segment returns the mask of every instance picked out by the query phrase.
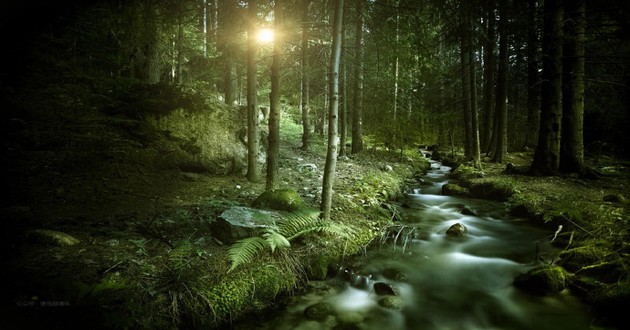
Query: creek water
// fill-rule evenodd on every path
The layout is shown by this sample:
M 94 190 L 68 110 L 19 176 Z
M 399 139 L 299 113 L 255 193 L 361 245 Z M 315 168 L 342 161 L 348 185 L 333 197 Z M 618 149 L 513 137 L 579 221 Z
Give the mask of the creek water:
M 255 326 L 259 329 L 442 329 L 590 329 L 591 315 L 587 308 L 566 290 L 557 296 L 542 297 L 528 294 L 514 287 L 513 280 L 515 276 L 534 267 L 537 253 L 551 260 L 558 251 L 548 243 L 554 233 L 529 226 L 525 220 L 509 216 L 503 203 L 441 195 L 441 187 L 448 182 L 450 168 L 432 160 L 431 169 L 417 186 L 409 191 L 402 217 L 385 240 L 368 248 L 363 255 L 352 262 L 350 268 L 343 268 L 318 290 L 293 297 L 291 303 L 272 320 Z M 396 292 L 398 308 L 384 308 L 378 302 L 384 298 L 375 292 L 374 285 L 378 282 L 388 283 Z M 330 316 L 314 319 L 304 312 L 308 307 L 323 302 L 331 309 Z M 454 223 L 463 224 L 469 230 L 465 237 L 450 237 L 444 233 Z

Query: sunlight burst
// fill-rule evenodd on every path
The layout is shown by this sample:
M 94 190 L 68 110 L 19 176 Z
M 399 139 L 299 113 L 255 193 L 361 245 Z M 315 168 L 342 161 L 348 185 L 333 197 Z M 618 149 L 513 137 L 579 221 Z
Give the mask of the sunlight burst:
M 271 29 L 261 29 L 258 34 L 257 38 L 260 43 L 269 43 L 273 41 L 274 39 L 274 31 Z

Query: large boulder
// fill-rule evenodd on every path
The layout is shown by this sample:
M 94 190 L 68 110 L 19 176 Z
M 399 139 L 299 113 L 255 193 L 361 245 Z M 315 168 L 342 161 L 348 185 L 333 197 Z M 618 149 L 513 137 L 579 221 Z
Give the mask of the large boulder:
M 305 205 L 300 195 L 295 190 L 289 189 L 277 189 L 275 190 L 265 191 L 253 202 L 253 206 L 259 208 L 264 208 L 282 211 L 297 211 L 305 208 Z
M 265 228 L 273 225 L 276 219 L 280 217 L 280 213 L 273 211 L 263 210 L 237 206 L 224 211 L 210 226 L 211 230 L 213 236 L 226 243 L 232 243 L 238 240 L 254 236 L 258 236 L 262 234 Z
M 565 289 L 566 274 L 563 268 L 555 265 L 545 265 L 533 269 L 516 277 L 514 282 L 515 286 L 525 291 L 538 295 L 546 296 L 547 295 L 554 295 Z

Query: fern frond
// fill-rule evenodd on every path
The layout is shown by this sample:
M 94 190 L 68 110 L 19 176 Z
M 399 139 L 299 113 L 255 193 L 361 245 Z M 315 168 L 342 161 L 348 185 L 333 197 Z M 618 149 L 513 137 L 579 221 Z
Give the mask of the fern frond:
M 183 269 L 190 261 L 193 253 L 194 246 L 189 240 L 181 242 L 173 249 L 168 253 L 168 257 L 170 261 L 175 268 L 179 270 Z
M 268 230 L 263 236 L 269 245 L 273 254 L 278 246 L 278 248 L 283 248 L 290 247 L 290 243 L 288 239 L 286 237 L 279 233 L 273 230 Z
M 231 266 L 228 272 L 229 272 L 241 265 L 247 263 L 251 261 L 263 250 L 269 247 L 269 242 L 261 237 L 249 237 L 236 242 L 229 248 L 228 253 L 228 257 L 231 262 Z
M 276 222 L 277 227 L 279 233 L 291 240 L 289 237 L 296 237 L 301 235 L 300 233 L 306 229 L 318 226 L 322 222 L 319 218 L 320 211 L 308 210 L 298 211 L 290 213 L 285 215 Z
M 349 226 L 347 226 L 323 220 L 319 218 L 320 212 L 318 211 L 307 210 L 307 211 L 294 212 L 284 217 L 277 221 L 278 232 L 290 241 L 300 236 L 315 232 L 326 232 L 346 238 L 352 236 L 354 232 Z

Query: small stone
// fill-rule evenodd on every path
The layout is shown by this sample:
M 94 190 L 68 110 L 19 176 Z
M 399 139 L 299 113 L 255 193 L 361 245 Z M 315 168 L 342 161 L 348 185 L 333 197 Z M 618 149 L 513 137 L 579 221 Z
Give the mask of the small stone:
M 395 296 L 397 295 L 393 287 L 389 284 L 382 282 L 377 282 L 373 284 L 374 290 L 377 295 L 386 296 Z
M 468 229 L 464 225 L 460 223 L 456 223 L 447 229 L 446 234 L 447 236 L 456 237 L 462 237 L 466 235 L 468 231 Z
M 473 216 L 477 216 L 476 212 L 473 211 L 469 208 L 467 207 L 465 207 L 459 212 L 463 215 Z

